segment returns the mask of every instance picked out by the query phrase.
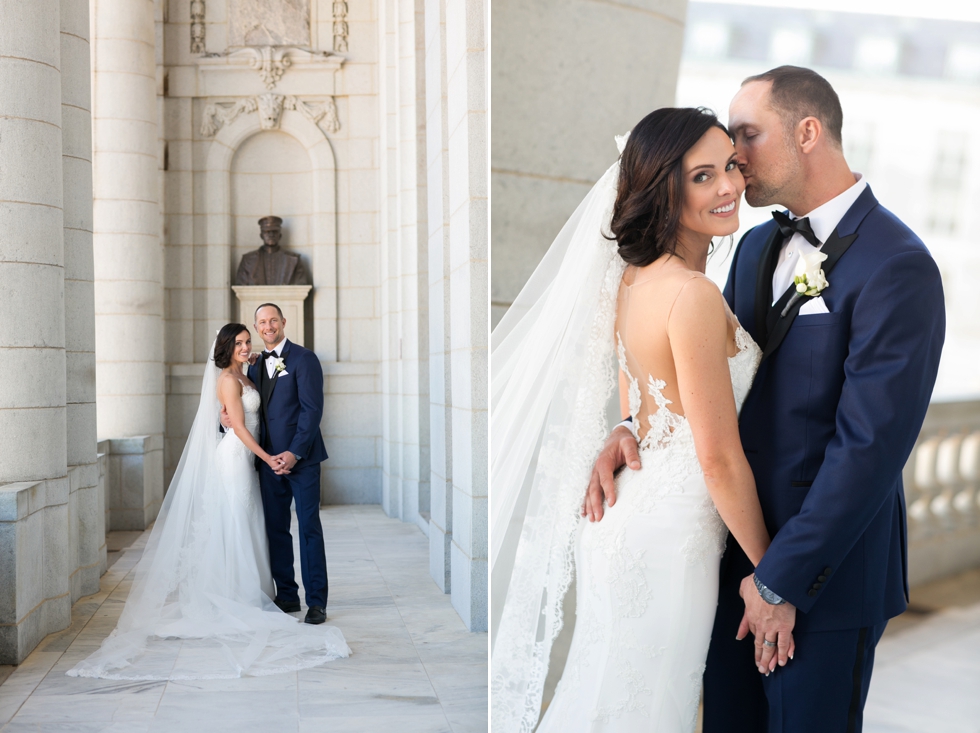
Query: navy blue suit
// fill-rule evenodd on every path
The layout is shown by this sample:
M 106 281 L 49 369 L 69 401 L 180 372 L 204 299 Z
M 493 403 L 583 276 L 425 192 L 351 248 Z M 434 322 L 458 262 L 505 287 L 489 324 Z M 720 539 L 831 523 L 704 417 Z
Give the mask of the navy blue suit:
M 286 368 L 269 379 L 264 357 L 249 368 L 249 377 L 256 385 L 262 397 L 260 442 L 264 450 L 275 456 L 287 450 L 299 458 L 289 475 L 277 476 L 265 462 L 257 461 L 270 553 L 271 569 L 279 600 L 298 601 L 298 586 L 295 581 L 292 537 L 289 530 L 291 520 L 290 503 L 295 500 L 300 540 L 300 561 L 307 606 L 326 607 L 328 591 L 327 573 L 322 528 L 319 517 L 320 493 L 320 463 L 328 458 L 320 430 L 323 407 L 323 373 L 318 359 L 313 352 L 287 340 L 280 352 Z
M 879 202 L 866 187 L 823 246 L 829 287 L 821 294 L 829 313 L 797 315 L 807 298 L 800 299 L 780 318 L 789 295 L 772 294 L 771 280 L 782 239 L 773 221 L 750 230 L 739 243 L 724 293 L 732 310 L 762 348 L 765 356 L 740 416 L 740 438 L 755 477 L 765 521 L 773 541 L 755 572 L 764 585 L 796 606 L 796 658 L 767 678 L 757 673 L 752 640 L 734 641 L 745 606 L 738 594 L 740 581 L 754 569 L 733 537 L 722 560 L 719 602 L 705 676 L 705 733 L 851 733 L 859 730 L 876 644 L 888 619 L 905 611 L 908 596 L 906 524 L 902 470 L 919 432 L 935 382 L 945 330 L 944 299 L 938 268 L 921 240 Z

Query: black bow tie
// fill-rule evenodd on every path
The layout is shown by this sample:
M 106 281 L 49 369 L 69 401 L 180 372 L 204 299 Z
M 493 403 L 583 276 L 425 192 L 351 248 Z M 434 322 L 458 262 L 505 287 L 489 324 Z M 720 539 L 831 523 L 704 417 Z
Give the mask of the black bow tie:
M 263 358 L 267 358 L 275 355 L 275 351 L 263 351 L 262 354 Z
M 793 219 L 779 211 L 773 211 L 772 216 L 778 226 L 781 233 L 784 238 L 788 239 L 795 233 L 799 234 L 815 247 L 820 247 L 822 244 L 813 231 L 807 216 L 799 219 Z

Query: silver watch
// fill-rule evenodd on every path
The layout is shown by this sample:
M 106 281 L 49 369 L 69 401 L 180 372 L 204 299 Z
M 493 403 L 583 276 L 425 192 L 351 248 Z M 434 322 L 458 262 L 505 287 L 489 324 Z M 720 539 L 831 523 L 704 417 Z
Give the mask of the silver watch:
M 761 597 L 767 604 L 774 605 L 781 605 L 786 603 L 785 599 L 784 599 L 772 591 L 760 581 L 757 576 L 753 575 L 754 583 Z

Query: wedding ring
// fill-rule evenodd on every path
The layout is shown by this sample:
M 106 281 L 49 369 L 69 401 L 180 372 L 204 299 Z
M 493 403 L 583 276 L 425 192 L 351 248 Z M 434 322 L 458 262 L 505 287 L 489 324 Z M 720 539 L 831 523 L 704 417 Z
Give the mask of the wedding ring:
M 774 647 L 777 645 L 776 642 L 773 642 L 766 639 L 764 639 L 763 642 L 764 646 L 769 647 Z

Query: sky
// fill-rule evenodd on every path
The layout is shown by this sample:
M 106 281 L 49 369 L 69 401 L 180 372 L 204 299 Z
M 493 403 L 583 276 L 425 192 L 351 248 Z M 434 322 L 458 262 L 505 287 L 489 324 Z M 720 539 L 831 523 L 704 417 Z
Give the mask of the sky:
M 824 10 L 831 12 L 849 12 L 947 20 L 957 20 L 971 22 L 980 22 L 980 2 L 975 0 L 779 0 L 705 0 L 721 4 Z

